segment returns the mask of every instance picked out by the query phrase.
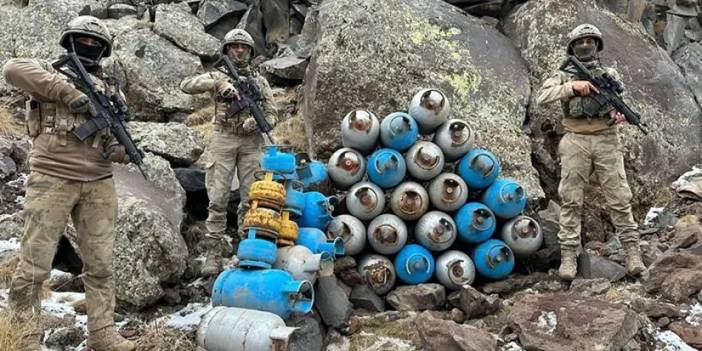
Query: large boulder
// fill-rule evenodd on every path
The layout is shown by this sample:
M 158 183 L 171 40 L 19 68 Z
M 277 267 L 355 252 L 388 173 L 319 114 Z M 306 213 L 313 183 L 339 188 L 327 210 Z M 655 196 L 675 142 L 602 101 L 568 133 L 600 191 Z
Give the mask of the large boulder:
M 643 207 L 653 202 L 660 192 L 662 184 L 667 184 L 689 166 L 702 160 L 702 122 L 699 109 L 681 72 L 668 55 L 645 33 L 641 27 L 626 21 L 603 9 L 593 0 L 537 0 L 527 2 L 512 12 L 504 22 L 504 31 L 516 45 L 527 62 L 531 74 L 533 90 L 529 113 L 529 126 L 534 150 L 543 150 L 535 155 L 534 162 L 549 195 L 555 196 L 559 177 L 557 145 L 563 132 L 560 122 L 562 115 L 560 104 L 554 103 L 544 107 L 536 105 L 535 98 L 542 83 L 555 72 L 564 58 L 568 32 L 578 24 L 591 22 L 603 32 L 605 47 L 601 54 L 603 64 L 617 69 L 626 87 L 625 98 L 649 126 L 650 134 L 645 136 L 632 126 L 620 127 L 624 148 L 625 161 L 630 183 L 634 194 L 634 205 Z
M 500 157 L 505 175 L 517 178 L 528 190 L 531 199 L 543 196 L 537 173 L 531 166 L 529 140 L 522 131 L 530 90 L 527 66 L 510 40 L 495 29 L 442 1 L 398 0 L 339 0 L 321 3 L 319 10 L 319 40 L 311 58 L 305 77 L 303 114 L 306 120 L 306 128 L 311 147 L 318 157 L 325 158 L 341 146 L 339 124 L 344 115 L 355 108 L 368 109 L 380 117 L 395 111 L 406 111 L 413 95 L 423 88 L 436 87 L 447 93 L 451 104 L 451 117 L 467 120 L 480 134 L 478 145 L 487 147 Z
M 119 62 L 118 75 L 122 80 L 122 84 L 126 91 L 128 103 L 141 119 L 163 120 L 169 113 L 182 112 L 192 112 L 201 107 L 207 102 L 206 97 L 189 95 L 182 92 L 179 86 L 181 81 L 186 77 L 202 73 L 201 59 L 194 55 L 181 50 L 167 39 L 163 38 L 151 31 L 145 23 L 128 17 L 117 20 L 109 20 L 105 21 L 115 37 L 113 57 Z
M 612 303 L 602 299 L 582 297 L 560 293 L 555 294 L 527 295 L 515 301 L 508 318 L 518 335 L 521 345 L 528 350 L 550 351 L 563 350 L 620 350 L 638 332 L 639 324 L 636 313 L 631 310 L 623 304 Z
M 0 8 L 0 18 L 3 18 L 4 33 L 17 33 L 18 29 L 18 19 L 21 17 L 20 10 L 13 6 L 3 5 Z M 15 57 L 14 51 L 15 43 L 14 39 L 12 35 L 2 35 L 0 38 L 0 68 L 11 58 Z M 0 94 L 5 95 L 9 89 L 9 87 L 5 81 L 4 75 L 0 75 Z
M 116 284 L 116 296 L 120 304 L 127 308 L 138 309 L 151 305 L 165 295 L 162 284 L 177 282 L 186 269 L 184 257 L 188 257 L 188 249 L 180 231 L 183 218 L 183 207 L 185 203 L 185 192 L 179 184 L 168 162 L 159 157 L 147 152 L 143 167 L 150 180 L 146 181 L 133 165 L 114 165 L 114 177 L 118 200 L 118 215 L 115 229 L 116 233 L 113 265 Z M 66 233 L 75 248 L 75 230 L 70 230 Z
M 673 56 L 674 61 L 680 68 L 685 77 L 687 84 L 693 93 L 697 101 L 702 101 L 702 66 L 699 64 L 702 59 L 702 45 L 698 42 L 694 42 L 677 50 Z
M 200 5 L 197 13 L 197 17 L 205 27 L 209 29 L 219 21 L 226 17 L 233 15 L 237 13 L 243 14 L 247 10 L 248 6 L 244 3 L 240 1 L 224 0 L 204 0 Z
M 702 290 L 702 245 L 698 245 L 692 248 L 681 250 L 671 250 L 660 256 L 649 268 L 649 273 L 644 285 L 648 293 L 659 293 L 664 297 L 675 302 L 683 302 L 688 301 L 690 297 L 696 294 Z
M 207 59 L 213 59 L 218 55 L 219 49 L 219 41 L 214 37 L 205 32 L 205 27 L 191 11 L 190 7 L 185 2 L 179 3 L 161 4 L 156 7 L 156 17 L 153 29 L 158 34 L 171 41 L 186 51 Z
M 139 148 L 146 152 L 151 152 L 164 158 L 176 165 L 181 166 L 189 166 L 198 160 L 204 149 L 204 142 L 203 137 L 199 131 L 192 129 L 181 123 L 173 122 L 166 123 L 144 122 L 129 122 L 128 129 L 132 137 Z
M 458 324 L 452 321 L 444 320 L 436 318 L 429 312 L 423 312 L 417 316 L 414 322 L 418 332 L 423 342 L 424 350 L 431 351 L 486 351 L 497 350 L 497 338 L 486 331 L 470 325 Z

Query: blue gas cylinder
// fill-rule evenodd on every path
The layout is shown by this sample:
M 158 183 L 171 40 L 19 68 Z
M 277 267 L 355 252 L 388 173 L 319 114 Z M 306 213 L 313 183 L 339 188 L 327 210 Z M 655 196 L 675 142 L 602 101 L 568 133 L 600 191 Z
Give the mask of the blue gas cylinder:
M 305 192 L 305 205 L 301 215 L 296 221 L 299 227 L 314 227 L 322 230 L 326 230 L 326 228 L 333 218 L 332 215 L 337 198 L 333 196 L 327 197 L 319 192 Z
M 277 248 L 275 242 L 263 239 L 256 238 L 255 229 L 249 229 L 248 238 L 240 242 L 238 247 L 237 254 L 238 259 L 240 260 L 239 265 L 243 267 L 262 268 L 271 268 L 277 257 Z
M 296 179 L 296 158 L 293 152 L 288 150 L 283 150 L 286 148 L 276 145 L 268 145 L 264 147 L 264 152 L 260 160 L 260 166 L 263 171 L 268 172 L 272 172 L 276 174 L 276 179 Z
M 482 195 L 482 202 L 488 206 L 497 217 L 504 219 L 508 219 L 519 215 L 525 208 L 527 200 L 527 196 L 525 190 L 517 181 L 507 178 L 496 180 L 493 184 L 488 187 Z
M 306 198 L 303 189 L 304 186 L 302 182 L 295 180 L 288 180 L 285 185 L 286 193 L 285 208 L 292 213 L 294 217 L 298 217 L 302 215 L 305 205 Z
M 370 157 L 368 161 L 367 169 L 369 180 L 382 188 L 391 188 L 399 184 L 404 179 L 406 172 L 406 166 L 404 158 L 398 151 L 387 148 L 383 148 L 374 152 Z
M 306 247 L 311 250 L 315 254 L 323 254 L 325 253 L 332 257 L 340 256 L 344 254 L 344 245 L 342 237 L 337 237 L 333 239 L 328 239 L 324 232 L 317 228 L 305 227 L 299 228 L 298 236 L 295 243 Z
M 482 243 L 475 247 L 472 253 L 472 258 L 477 271 L 482 275 L 493 280 L 497 280 L 507 277 L 512 271 L 515 264 L 514 254 L 507 244 L 500 240 L 492 239 Z
M 497 178 L 500 172 L 500 165 L 499 161 L 494 154 L 487 150 L 479 148 L 473 149 L 461 159 L 457 167 L 457 172 L 471 189 L 484 189 L 493 183 Z
M 408 244 L 397 255 L 394 261 L 394 265 L 396 269 L 398 278 L 407 284 L 419 284 L 427 282 L 433 276 L 435 268 L 435 262 L 433 257 L 427 249 L 417 244 Z
M 496 220 L 495 216 L 489 208 L 482 203 L 474 202 L 470 202 L 461 207 L 458 212 L 454 215 L 454 220 L 458 229 L 459 239 L 466 243 L 473 244 L 482 242 L 490 238 L 496 230 Z
M 293 313 L 305 314 L 311 311 L 314 300 L 314 290 L 312 285 L 308 280 L 296 281 L 291 274 L 282 270 L 274 269 L 250 270 L 239 268 L 234 268 L 222 272 L 217 278 L 213 286 L 212 299 L 213 306 L 219 306 L 236 307 L 271 312 L 285 319 Z
M 328 173 L 326 164 L 313 160 L 306 159 L 301 161 L 298 161 L 297 172 L 298 179 L 302 181 L 305 191 L 318 191 L 324 193 L 328 193 L 331 182 Z
M 418 126 L 416 122 L 409 114 L 401 112 L 394 112 L 385 117 L 382 121 L 380 127 L 380 136 L 382 144 L 386 147 L 394 149 L 401 152 L 405 151 L 411 147 L 417 139 L 419 134 Z

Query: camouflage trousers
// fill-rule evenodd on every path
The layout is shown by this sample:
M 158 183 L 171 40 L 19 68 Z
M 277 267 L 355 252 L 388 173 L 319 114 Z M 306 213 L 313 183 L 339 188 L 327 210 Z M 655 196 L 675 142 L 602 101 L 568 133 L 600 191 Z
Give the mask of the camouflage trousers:
M 560 230 L 558 236 L 561 247 L 565 249 L 576 249 L 580 246 L 581 218 L 585 187 L 593 173 L 599 181 L 613 225 L 620 240 L 624 244 L 637 242 L 639 236 L 638 227 L 633 218 L 631 204 L 632 193 L 627 182 L 624 166 L 623 156 L 616 133 L 592 135 L 568 133 L 560 140 L 559 151 L 561 163 L 561 179 L 558 190 L 562 203 L 560 214 Z
M 251 185 L 255 180 L 254 173 L 258 168 L 264 142 L 262 136 L 258 134 L 247 136 L 241 136 L 225 132 L 216 131 L 208 147 L 207 153 L 208 161 L 206 165 L 206 186 L 209 199 L 208 216 L 206 223 L 210 236 L 214 236 L 218 239 L 226 228 L 227 220 L 227 208 L 232 181 L 236 170 L 239 182 L 240 201 L 237 211 L 239 236 L 243 235 L 242 228 L 244 215 L 249 208 L 249 190 Z
M 72 181 L 31 171 L 26 188 L 26 200 L 24 212 L 24 232 L 21 242 L 20 261 L 12 280 L 10 290 L 10 306 L 20 313 L 29 313 L 37 318 L 40 310 L 40 295 L 43 282 L 49 278 L 53 259 L 56 253 L 58 243 L 65 230 L 70 215 L 77 233 L 77 243 L 80 256 L 83 261 L 83 278 L 86 294 L 86 305 L 88 317 L 88 331 L 95 331 L 114 324 L 115 291 L 112 266 L 115 222 L 117 214 L 117 199 L 112 178 L 89 182 Z

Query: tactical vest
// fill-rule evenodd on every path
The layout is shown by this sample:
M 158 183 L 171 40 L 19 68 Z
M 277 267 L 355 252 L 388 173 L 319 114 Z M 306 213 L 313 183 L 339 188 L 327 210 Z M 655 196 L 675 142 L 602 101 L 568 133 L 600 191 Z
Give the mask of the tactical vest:
M 578 119 L 587 118 L 585 111 L 590 111 L 590 115 L 598 116 L 590 118 L 608 118 L 608 114 L 612 109 L 612 107 L 608 105 L 600 106 L 591 96 L 574 96 L 566 100 L 561 101 L 564 117 Z M 591 68 L 590 71 L 594 76 L 599 77 L 608 72 L 602 67 Z M 578 77 L 570 75 L 568 81 L 579 80 Z
M 216 131 L 234 134 L 242 136 L 251 134 L 244 130 L 242 126 L 244 121 L 252 115 L 249 107 L 245 107 L 234 113 L 230 113 L 229 109 L 232 104 L 231 99 L 222 99 L 221 97 L 215 96 L 215 112 L 213 120 Z M 252 73 L 253 75 L 251 80 L 246 76 L 241 75 L 240 79 L 244 85 L 249 85 L 253 84 L 254 86 L 249 88 L 255 89 L 259 92 L 257 102 L 260 107 L 261 99 L 259 76 L 257 73 Z

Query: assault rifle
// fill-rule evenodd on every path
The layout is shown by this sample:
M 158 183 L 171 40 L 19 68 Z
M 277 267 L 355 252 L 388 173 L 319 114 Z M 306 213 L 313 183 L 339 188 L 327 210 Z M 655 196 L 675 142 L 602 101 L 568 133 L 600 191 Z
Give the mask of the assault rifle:
M 266 119 L 258 104 L 261 99 L 261 93 L 255 82 L 251 77 L 245 82 L 240 79 L 236 68 L 227 55 L 223 55 L 214 63 L 213 67 L 228 76 L 232 85 L 236 88 L 240 96 L 240 99 L 232 101 L 230 106 L 226 112 L 227 119 L 248 106 L 267 145 L 271 145 L 273 140 L 269 133 L 273 128 Z
M 143 154 L 134 143 L 124 124 L 128 111 L 126 103 L 122 99 L 118 92 L 108 98 L 106 94 L 98 90 L 96 85 L 75 53 L 69 52 L 51 65 L 58 71 L 66 76 L 74 83 L 79 90 L 86 94 L 95 110 L 95 116 L 73 130 L 73 134 L 78 140 L 83 141 L 100 130 L 108 128 L 119 144 L 123 145 L 131 163 L 135 164 L 145 179 L 149 179 L 142 168 L 143 160 Z
M 647 130 L 642 127 L 648 126 L 641 121 L 641 116 L 630 108 L 618 95 L 623 91 L 622 85 L 610 75 L 606 73 L 599 77 L 594 76 L 575 56 L 569 55 L 561 65 L 559 69 L 564 72 L 575 75 L 580 79 L 588 81 L 598 89 L 598 93 L 592 92 L 591 96 L 595 103 L 594 108 L 585 108 L 583 113 L 587 118 L 597 117 L 601 106 L 611 105 L 615 110 L 623 114 L 629 124 L 634 125 L 646 135 L 648 134 Z M 615 123 L 615 119 L 610 119 L 606 124 L 611 125 Z

